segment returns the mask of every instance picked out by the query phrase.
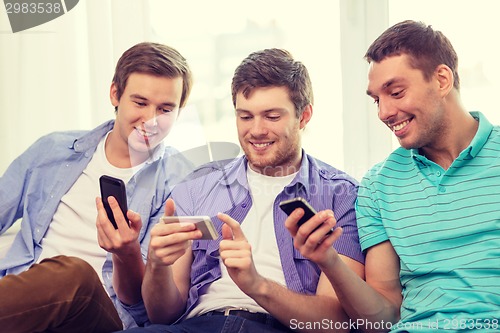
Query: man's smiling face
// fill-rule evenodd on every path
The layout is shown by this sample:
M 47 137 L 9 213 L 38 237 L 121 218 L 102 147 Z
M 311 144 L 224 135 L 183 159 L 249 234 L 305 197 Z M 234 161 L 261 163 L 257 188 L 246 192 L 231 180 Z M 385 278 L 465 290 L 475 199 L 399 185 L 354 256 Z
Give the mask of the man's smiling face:
M 373 98 L 378 107 L 378 118 L 387 125 L 396 136 L 401 146 L 407 149 L 427 147 L 435 142 L 439 142 L 441 136 L 446 133 L 446 120 L 442 96 L 438 93 L 439 83 L 433 76 L 430 80 L 426 80 L 422 72 L 418 69 L 411 67 L 408 54 L 387 57 L 379 62 L 372 62 L 369 69 L 367 94 Z

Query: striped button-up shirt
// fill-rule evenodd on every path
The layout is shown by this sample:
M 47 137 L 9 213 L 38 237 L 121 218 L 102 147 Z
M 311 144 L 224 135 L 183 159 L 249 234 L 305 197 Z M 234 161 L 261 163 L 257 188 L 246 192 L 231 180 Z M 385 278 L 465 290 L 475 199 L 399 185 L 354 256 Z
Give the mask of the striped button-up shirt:
M 286 283 L 289 289 L 302 294 L 315 294 L 321 271 L 317 265 L 303 257 L 293 246 L 293 239 L 284 225 L 287 216 L 278 206 L 281 201 L 300 196 L 306 198 L 316 210 L 332 209 L 337 222 L 343 229 L 343 235 L 333 244 L 337 251 L 341 254 L 363 263 L 364 259 L 359 243 L 355 215 L 354 205 L 357 194 L 357 181 L 345 173 L 304 153 L 299 171 L 293 180 L 279 193 L 274 202 L 273 210 L 275 233 Z M 223 223 L 216 216 L 218 212 L 226 213 L 240 223 L 244 220 L 252 205 L 252 201 L 246 177 L 247 158 L 243 156 L 233 161 L 215 162 L 199 169 L 173 190 L 172 197 L 176 204 L 177 215 L 206 215 L 210 216 L 220 236 Z M 191 269 L 191 286 L 186 311 L 179 321 L 184 319 L 197 302 L 204 287 L 221 277 L 221 271 L 218 251 L 221 236 L 216 241 L 202 240 L 194 241 L 192 246 L 194 259 Z

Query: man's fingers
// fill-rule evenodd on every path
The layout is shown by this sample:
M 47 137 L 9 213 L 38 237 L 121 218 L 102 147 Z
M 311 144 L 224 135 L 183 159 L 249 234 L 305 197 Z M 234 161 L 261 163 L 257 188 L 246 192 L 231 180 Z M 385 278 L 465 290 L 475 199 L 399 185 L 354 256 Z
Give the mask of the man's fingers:
M 295 210 L 289 215 L 285 221 L 285 226 L 289 231 L 291 234 L 294 238 L 299 228 L 298 223 L 300 219 L 304 214 L 304 210 L 300 208 Z
M 137 213 L 131 210 L 128 210 L 127 213 L 127 217 L 131 224 L 130 223 L 130 227 L 138 233 L 139 233 L 142 226 L 142 222 L 140 214 Z
M 100 197 L 96 197 L 96 206 L 98 211 L 99 211 L 103 210 L 104 212 L 104 205 L 103 207 L 102 199 Z
M 192 223 L 157 223 L 153 228 L 151 232 L 152 235 L 160 237 L 171 235 L 176 235 L 174 234 L 182 235 L 186 233 L 192 232 L 196 233 L 194 239 L 200 238 L 198 236 L 198 234 L 201 238 L 201 231 L 197 230 L 196 226 Z M 175 237 L 181 237 L 180 235 Z
M 97 226 L 101 228 L 103 230 L 107 230 L 107 232 L 110 232 L 109 227 L 110 225 L 112 230 L 114 230 L 114 228 L 111 223 L 108 217 L 101 198 L 100 197 L 96 197 L 96 205 L 98 213 L 97 220 Z
M 164 215 L 167 216 L 173 216 L 175 211 L 175 204 L 172 198 L 168 198 L 165 205 Z
M 227 214 L 219 213 L 217 217 L 228 226 L 232 232 L 232 238 L 233 239 L 236 240 L 246 240 L 246 238 L 243 232 L 239 223 L 228 215 Z M 224 239 L 231 239 L 231 238 L 228 238 L 224 237 L 224 226 L 223 228 L 223 235 Z M 229 237 L 229 236 L 226 231 L 226 235 Z
M 124 216 L 123 212 L 122 212 L 117 200 L 112 196 L 111 195 L 108 199 L 109 206 L 111 207 L 114 217 L 116 223 L 119 229 L 121 229 L 125 230 L 125 228 L 129 228 L 128 219 Z
M 223 224 L 222 227 L 222 238 L 226 240 L 233 240 L 233 233 L 231 229 L 227 224 Z

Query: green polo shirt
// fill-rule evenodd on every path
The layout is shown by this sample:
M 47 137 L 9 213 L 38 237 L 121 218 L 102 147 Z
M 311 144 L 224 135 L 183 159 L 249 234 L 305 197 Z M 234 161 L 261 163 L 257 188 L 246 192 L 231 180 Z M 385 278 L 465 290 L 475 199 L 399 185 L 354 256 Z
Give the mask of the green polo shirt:
M 472 112 L 473 117 L 479 121 L 479 128 L 471 143 L 457 158 L 447 170 L 419 154 L 417 150 L 397 149 L 384 161 L 369 170 L 360 184 L 356 206 L 358 228 L 361 246 L 364 250 L 389 239 L 400 259 L 400 278 L 403 289 L 403 303 L 401 309 L 401 321 L 393 326 L 393 332 L 429 332 L 479 329 L 490 332 L 500 330 L 500 127 L 494 126 L 479 112 Z

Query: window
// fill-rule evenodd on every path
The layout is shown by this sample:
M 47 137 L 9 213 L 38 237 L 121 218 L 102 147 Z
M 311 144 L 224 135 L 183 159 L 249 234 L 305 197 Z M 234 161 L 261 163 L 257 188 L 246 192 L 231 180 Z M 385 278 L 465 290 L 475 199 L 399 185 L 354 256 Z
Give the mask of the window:
M 231 0 L 223 0 L 215 2 L 167 2 L 160 0 L 150 0 L 150 18 L 156 39 L 177 49 L 187 58 L 193 72 L 195 82 L 187 110 L 181 114 L 179 121 L 169 137 L 179 149 L 189 148 L 182 145 L 203 145 L 207 141 L 224 141 L 238 143 L 230 86 L 234 70 L 245 57 L 254 51 L 271 47 L 284 48 L 291 52 L 295 59 L 304 63 L 310 72 L 315 97 L 314 114 L 303 135 L 303 145 L 308 153 L 339 168 L 343 168 L 342 93 L 341 86 L 340 53 L 339 2 L 325 0 L 312 2 L 306 6 L 302 2 L 285 0 L 258 0 L 247 3 Z M 325 140 L 329 143 L 326 149 Z
M 444 33 L 452 43 L 458 55 L 459 63 L 458 72 L 460 76 L 462 101 L 466 109 L 470 111 L 480 111 L 494 124 L 500 124 L 500 114 L 498 110 L 498 93 L 500 89 L 500 68 L 497 57 L 500 52 L 500 45 L 496 42 L 497 34 L 500 29 L 500 22 L 497 17 L 500 9 L 500 2 L 493 0 L 484 0 L 475 2 L 467 1 L 443 0 L 439 1 L 425 0 L 416 1 L 404 0 L 389 0 L 389 24 L 392 25 L 400 21 L 411 19 L 421 21 Z M 393 145 L 398 146 L 397 140 Z
M 500 91 L 500 69 L 495 58 L 500 48 L 496 42 L 496 32 L 500 31 L 500 24 L 495 15 L 500 9 L 498 0 L 465 1 L 445 0 L 436 1 L 424 0 L 317 0 L 307 3 L 297 0 L 257 0 L 250 3 L 236 0 L 167 2 L 160 0 L 135 1 L 113 0 L 102 6 L 102 1 L 94 0 L 79 3 L 68 15 L 22 33 L 11 34 L 5 11 L 0 40 L 0 68 L 3 75 L 0 92 L 0 118 L 4 124 L 22 124 L 22 126 L 7 126 L 0 136 L 0 147 L 4 155 L 0 163 L 0 175 L 11 161 L 39 137 L 54 130 L 89 129 L 114 116 L 107 93 L 115 64 L 122 52 L 133 44 L 145 40 L 154 40 L 171 45 L 187 57 L 195 75 L 195 82 L 188 109 L 182 113 L 179 122 L 167 139 L 181 150 L 203 145 L 208 141 L 224 141 L 238 143 L 230 91 L 230 82 L 234 68 L 251 52 L 268 47 L 286 48 L 309 68 L 315 95 L 314 115 L 303 136 L 303 145 L 308 153 L 347 172 L 360 180 L 367 169 L 384 158 L 398 145 L 393 136 L 376 116 L 376 109 L 365 93 L 368 66 L 363 59 L 364 52 L 374 39 L 390 25 L 405 19 L 421 20 L 443 31 L 453 43 L 459 56 L 459 71 L 462 83 L 462 98 L 467 109 L 481 111 L 495 124 L 500 123 L 500 113 L 496 112 L 495 93 Z M 32 78 L 43 78 L 45 85 Z M 107 22 L 97 25 L 90 22 Z

